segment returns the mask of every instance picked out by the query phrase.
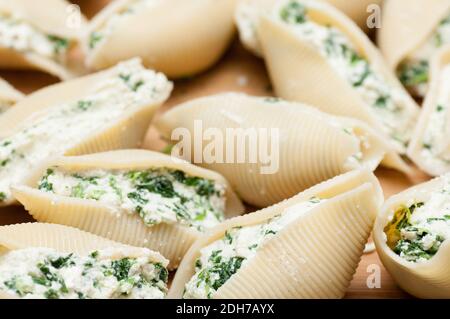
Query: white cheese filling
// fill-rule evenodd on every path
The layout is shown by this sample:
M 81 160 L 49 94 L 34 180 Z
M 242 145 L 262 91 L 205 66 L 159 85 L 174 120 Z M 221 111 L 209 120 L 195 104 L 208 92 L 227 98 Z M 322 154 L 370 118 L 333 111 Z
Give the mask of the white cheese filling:
M 430 114 L 424 131 L 422 149 L 421 154 L 429 166 L 437 168 L 443 171 L 450 171 L 450 143 L 449 139 L 450 133 L 450 127 L 449 123 L 450 117 L 450 65 L 446 65 L 442 70 L 440 76 L 440 84 L 438 90 L 435 107 Z
M 398 70 L 399 77 L 403 84 L 414 94 L 423 98 L 426 94 L 428 89 L 429 71 L 429 63 L 434 54 L 442 47 L 450 43 L 450 15 L 439 22 L 432 34 L 427 38 L 426 42 L 413 52 L 403 61 Z
M 103 299 L 118 298 L 141 299 L 163 299 L 167 291 L 167 284 L 168 272 L 165 265 L 155 260 L 155 253 L 143 248 L 138 257 L 131 256 L 126 249 L 112 248 L 93 252 L 86 256 L 79 256 L 75 254 L 64 254 L 48 248 L 27 248 L 8 252 L 0 257 L 0 290 L 16 297 L 30 299 Z
M 109 36 L 124 22 L 125 18 L 130 16 L 142 10 L 153 7 L 162 0 L 130 0 L 116 12 L 109 17 L 94 31 L 90 33 L 89 40 L 89 49 L 92 50 L 94 49 Z
M 15 133 L 8 137 L 0 139 L 0 202 L 11 200 L 10 186 L 21 182 L 28 172 L 32 168 L 39 162 L 51 156 L 60 155 L 94 133 L 110 127 L 127 113 L 139 109 L 156 102 L 162 101 L 168 97 L 172 88 L 171 84 L 163 74 L 144 69 L 137 59 L 120 64 L 112 70 L 109 76 L 95 85 L 90 93 L 78 100 L 56 105 L 35 114 L 26 121 Z
M 393 250 L 401 257 L 412 262 L 425 262 L 434 256 L 438 251 L 442 243 L 450 238 L 450 174 L 444 177 L 444 185 L 438 189 L 427 192 L 431 195 L 425 202 L 414 200 L 398 210 L 394 216 L 391 222 L 395 224 L 397 232 L 398 240 Z
M 60 63 L 65 63 L 67 53 L 71 43 L 69 39 L 62 38 L 58 36 L 44 33 L 18 16 L 15 16 L 4 12 L 0 12 L 0 46 L 24 53 L 31 52 L 50 59 Z
M 191 279 L 185 284 L 185 292 L 183 298 L 190 299 L 203 299 L 212 298 L 215 292 L 229 280 L 237 271 L 254 257 L 261 246 L 295 220 L 301 215 L 306 213 L 325 201 L 325 199 L 319 199 L 314 197 L 311 200 L 297 204 L 288 208 L 280 215 L 275 217 L 264 223 L 258 224 L 251 226 L 235 227 L 227 231 L 224 237 L 208 245 L 200 250 L 200 257 L 196 260 L 195 269 L 195 273 Z
M 189 176 L 182 171 L 159 168 L 129 171 L 119 170 L 91 170 L 79 172 L 68 172 L 56 167 L 48 170 L 46 175 L 39 181 L 39 189 L 59 195 L 94 200 L 109 206 L 119 217 L 121 213 L 138 214 L 147 226 L 151 226 L 162 223 L 172 224 L 179 223 L 186 226 L 193 227 L 201 231 L 215 226 L 224 220 L 225 204 L 225 186 L 204 178 Z

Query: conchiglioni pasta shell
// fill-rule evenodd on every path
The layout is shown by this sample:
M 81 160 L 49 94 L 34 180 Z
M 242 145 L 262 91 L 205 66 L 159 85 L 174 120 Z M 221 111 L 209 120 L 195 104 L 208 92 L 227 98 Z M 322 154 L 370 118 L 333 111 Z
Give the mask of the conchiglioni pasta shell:
M 167 87 L 167 91 L 161 94 L 160 98 L 156 100 L 151 104 L 139 106 L 129 110 L 119 119 L 98 130 L 82 141 L 67 149 L 63 155 L 80 155 L 119 149 L 135 148 L 140 146 L 154 114 L 159 107 L 168 97 L 172 88 L 172 84 L 168 82 Z M 15 133 L 21 124 L 45 115 L 45 110 L 54 106 L 78 99 L 89 93 L 96 84 L 109 76 L 113 69 L 111 69 L 88 76 L 57 84 L 38 91 L 28 96 L 21 101 L 12 109 L 0 117 L 0 138 L 4 138 Z M 13 204 L 10 202 L 3 202 L 4 205 Z
M 217 173 L 209 171 L 163 154 L 144 150 L 122 150 L 76 157 L 64 157 L 48 161 L 33 173 L 24 185 L 13 187 L 13 194 L 25 207 L 37 221 L 61 224 L 75 227 L 116 241 L 135 246 L 141 246 L 160 251 L 163 255 L 171 261 L 170 268 L 175 269 L 179 262 L 193 242 L 202 235 L 197 230 L 177 224 L 162 224 L 151 227 L 145 225 L 137 214 L 128 214 L 124 212 L 117 216 L 117 207 L 110 207 L 96 201 L 67 197 L 38 190 L 37 185 L 47 168 L 55 166 L 69 171 L 76 172 L 92 169 L 114 170 L 119 169 L 133 170 L 160 167 L 184 171 L 189 175 L 214 180 L 226 187 L 226 217 L 234 217 L 244 213 L 244 207 L 225 179 Z
M 12 105 L 21 100 L 24 96 L 21 92 L 17 90 L 6 81 L 4 79 L 0 78 L 0 105 L 2 101 L 4 101 L 8 102 Z
M 130 0 L 120 0 L 111 4 L 95 17 L 88 28 L 84 45 L 87 52 L 87 66 L 92 69 L 103 69 L 123 60 L 138 56 L 142 58 L 144 65 L 158 70 L 173 78 L 189 76 L 205 70 L 215 63 L 221 56 L 228 46 L 234 34 L 233 16 L 236 0 L 173 0 L 155 1 L 154 5 L 123 17 L 108 36 L 91 51 L 88 50 L 90 33 L 103 24 L 110 16 L 128 4 Z
M 257 26 L 257 32 L 261 42 L 266 63 L 277 95 L 288 100 L 298 101 L 310 104 L 328 113 L 356 118 L 366 122 L 379 132 L 384 131 L 380 122 L 373 114 L 368 104 L 363 100 L 355 89 L 341 76 L 335 70 L 322 54 L 308 43 L 304 42 L 291 32 L 289 26 L 263 14 Z M 339 29 L 349 36 L 355 46 L 370 62 L 374 69 L 381 73 L 391 86 L 403 91 L 405 97 L 408 101 L 407 107 L 409 112 L 414 116 L 419 113 L 419 108 L 412 98 L 407 93 L 393 73 L 386 66 L 381 55 L 363 32 L 347 17 L 331 6 L 324 4 L 314 4 L 309 2 L 308 10 L 311 19 L 325 25 L 331 25 Z
M 225 176 L 235 190 L 244 201 L 258 207 L 265 207 L 290 197 L 311 186 L 335 176 L 359 167 L 364 166 L 374 170 L 389 150 L 379 137 L 368 133 L 371 147 L 363 152 L 362 164 L 348 162 L 349 157 L 360 151 L 360 145 L 357 139 L 344 132 L 343 127 L 355 127 L 360 131 L 370 132 L 365 124 L 356 120 L 350 123 L 351 119 L 343 119 L 326 114 L 302 104 L 281 101 L 269 103 L 262 98 L 251 97 L 243 94 L 229 93 L 193 100 L 170 110 L 161 116 L 155 124 L 165 139 L 179 142 L 170 137 L 176 129 L 186 130 L 192 135 L 182 139 L 193 140 L 191 160 L 195 163 L 218 172 Z M 201 141 L 194 136 L 196 122 L 200 120 L 204 130 L 211 129 L 219 131 L 224 138 L 223 153 L 229 155 L 230 151 L 226 149 L 226 130 L 231 129 L 255 129 L 278 130 L 280 138 L 272 137 L 279 144 L 279 157 L 277 158 L 277 150 L 272 150 L 273 157 L 272 161 L 274 172 L 263 173 L 262 169 L 267 166 L 259 159 L 253 164 L 247 156 L 245 163 L 236 163 L 236 154 L 246 154 L 252 151 L 250 143 L 246 143 L 245 150 L 235 150 L 235 158 L 230 161 L 208 163 L 206 158 L 201 164 L 195 156 L 201 157 L 209 141 L 205 141 L 202 146 L 196 147 L 196 143 Z M 267 134 L 261 136 L 257 143 L 265 143 L 263 138 L 268 138 Z M 195 150 L 203 152 L 196 155 Z M 257 148 L 254 153 L 262 151 Z
M 424 102 L 419 119 L 407 151 L 408 157 L 412 159 L 417 166 L 427 173 L 433 176 L 438 176 L 448 172 L 450 169 L 446 169 L 430 163 L 426 160 L 422 154 L 424 147 L 423 139 L 425 131 L 430 124 L 430 117 L 435 110 L 438 104 L 437 100 L 439 93 L 447 83 L 441 83 L 441 71 L 450 64 L 450 46 L 446 46 L 436 53 L 436 54 L 432 60 L 430 72 L 430 87 L 425 99 Z M 450 125 L 449 120 L 447 117 L 447 125 Z M 442 137 L 448 139 L 447 135 Z M 450 147 L 450 143 L 448 143 L 448 147 Z
M 379 256 L 384 265 L 402 289 L 417 297 L 424 298 L 450 298 L 450 244 L 449 240 L 444 241 L 439 248 L 438 252 L 429 260 L 425 262 L 416 263 L 407 261 L 392 251 L 388 246 L 386 242 L 387 237 L 384 231 L 385 226 L 389 223 L 392 217 L 394 210 L 401 206 L 406 205 L 412 201 L 418 201 L 427 200 L 432 192 L 441 188 L 445 178 L 437 178 L 433 180 L 413 187 L 388 199 L 383 206 L 379 215 L 375 223 L 373 235 L 377 250 Z
M 34 247 L 39 248 L 50 248 L 62 253 L 73 253 L 79 255 L 86 255 L 93 251 L 111 248 L 125 248 L 129 256 L 137 257 L 142 255 L 143 250 L 139 248 L 118 243 L 74 228 L 60 225 L 43 223 L 28 223 L 24 224 L 19 224 L 0 227 L 0 255 L 7 253 L 9 251 L 30 248 Z M 161 262 L 165 267 L 168 261 L 157 252 L 152 252 L 151 257 L 157 262 Z M 0 291 L 0 299 L 9 298 L 15 297 Z
M 382 12 L 382 26 L 378 31 L 377 42 L 389 66 L 395 70 L 403 60 L 421 46 L 433 32 L 443 18 L 450 14 L 450 2 L 446 0 L 429 0 L 425 1 L 419 0 L 385 0 Z
M 293 205 L 306 201 L 314 196 L 328 200 L 306 213 L 299 213 L 298 218 L 261 246 L 254 257 L 249 261 L 214 294 L 213 298 L 337 298 L 343 297 L 355 271 L 372 228 L 373 223 L 383 200 L 381 189 L 375 177 L 367 171 L 353 171 L 313 187 L 288 200 L 257 212 L 230 220 L 215 228 L 206 236 L 195 243 L 184 258 L 175 277 L 168 295 L 169 299 L 182 297 L 185 285 L 195 273 L 195 261 L 199 256 L 202 248 L 223 237 L 226 231 L 234 227 L 254 225 L 265 222 L 278 215 Z
M 40 30 L 46 33 L 70 39 L 75 41 L 79 41 L 79 35 L 87 22 L 84 17 L 80 12 L 77 18 L 80 24 L 78 27 L 71 28 L 71 23 L 69 23 L 70 15 L 75 13 L 70 8 L 70 3 L 65 0 L 43 0 L 39 1 L 17 0 L 12 1 L 6 0 L 0 0 L 0 11 L 17 14 L 23 19 Z M 69 68 L 50 59 L 31 52 L 24 53 L 5 47 L 0 47 L 0 68 L 7 69 L 32 69 L 44 71 L 65 80 L 76 76 L 78 71 Z

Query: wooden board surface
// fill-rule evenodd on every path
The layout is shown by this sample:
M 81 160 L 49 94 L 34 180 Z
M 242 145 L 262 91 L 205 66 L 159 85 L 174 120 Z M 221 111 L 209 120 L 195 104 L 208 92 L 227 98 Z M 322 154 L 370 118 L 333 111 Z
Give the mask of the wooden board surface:
M 223 92 L 232 91 L 243 92 L 254 95 L 273 95 L 272 90 L 263 61 L 256 58 L 244 50 L 237 40 L 236 40 L 220 62 L 213 68 L 207 72 L 191 79 L 180 80 L 175 82 L 175 89 L 170 99 L 161 110 L 159 114 L 179 103 L 198 97 Z M 398 287 L 383 266 L 375 252 L 364 255 L 347 293 L 347 298 L 409 298 L 409 296 Z M 429 179 L 426 175 L 418 171 L 409 179 L 405 176 L 395 171 L 386 169 L 380 169 L 375 172 L 383 187 L 384 193 L 386 198 L 413 185 Z M 22 72 L 7 71 L 0 74 L 17 88 L 26 93 L 30 93 L 38 89 L 57 82 L 56 78 L 37 72 Z M 0 225 L 32 221 L 32 219 L 21 206 L 0 209 Z M 109 2 L 108 0 L 80 0 L 71 2 L 79 4 L 86 15 L 91 17 L 103 6 Z M 161 150 L 164 145 L 159 139 L 156 131 L 151 127 L 143 147 L 155 150 Z M 374 270 L 380 270 L 380 287 L 370 289 L 367 284 L 368 276 L 372 274 Z

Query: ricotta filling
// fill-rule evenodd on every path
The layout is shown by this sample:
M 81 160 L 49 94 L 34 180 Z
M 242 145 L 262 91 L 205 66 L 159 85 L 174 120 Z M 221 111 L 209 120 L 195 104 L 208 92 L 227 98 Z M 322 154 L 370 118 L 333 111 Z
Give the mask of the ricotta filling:
M 281 5 L 277 13 L 277 18 L 290 26 L 295 35 L 315 48 L 325 57 L 330 65 L 336 70 L 338 74 L 349 82 L 363 100 L 370 106 L 370 110 L 382 125 L 384 132 L 399 149 L 405 151 L 411 137 L 415 122 L 415 118 L 410 113 L 408 107 L 409 97 L 399 88 L 389 85 L 386 80 L 354 46 L 348 36 L 338 29 L 331 26 L 324 26 L 308 19 L 308 9 L 297 1 L 293 0 Z
M 0 290 L 16 297 L 28 299 L 96 299 L 124 298 L 131 299 L 162 299 L 166 295 L 167 289 L 168 272 L 164 265 L 154 260 L 151 251 L 143 249 L 144 253 L 139 257 L 127 257 L 127 251 L 123 249 L 111 248 L 92 252 L 86 256 L 81 256 L 74 254 L 64 254 L 48 248 L 28 248 L 11 251 L 0 257 Z
M 159 0 L 129 0 L 126 4 L 114 13 L 103 22 L 100 26 L 90 33 L 89 38 L 89 42 L 88 46 L 89 50 L 93 50 L 108 37 L 123 23 L 126 18 L 131 16 L 142 10 L 153 7 L 161 1 Z
M 417 96 L 424 97 L 426 94 L 428 89 L 429 73 L 429 63 L 433 55 L 442 47 L 450 43 L 450 15 L 440 21 L 433 32 L 423 45 L 422 45 L 402 62 L 398 69 L 398 76 L 401 81 L 410 92 Z
M 33 53 L 43 57 L 45 57 L 60 63 L 64 63 L 69 49 L 71 45 L 71 40 L 50 34 L 46 34 L 18 16 L 13 15 L 4 12 L 0 12 L 0 46 L 14 50 L 23 53 Z
M 182 171 L 163 168 L 156 168 L 144 170 L 125 171 L 121 170 L 91 170 L 74 173 L 51 167 L 41 179 L 38 186 L 41 190 L 63 196 L 94 200 L 109 206 L 120 216 L 121 213 L 138 214 L 147 226 L 151 226 L 163 223 L 173 224 L 178 223 L 201 231 L 215 226 L 224 220 L 225 204 L 225 187 L 212 180 L 187 175 Z
M 74 101 L 56 105 L 34 114 L 11 135 L 0 140 L 0 202 L 12 200 L 10 186 L 21 182 L 29 170 L 39 162 L 51 156 L 60 155 L 71 148 L 77 145 L 84 139 L 95 133 L 110 127 L 127 113 L 164 99 L 169 95 L 172 87 L 163 74 L 144 69 L 138 60 L 132 60 L 120 64 L 111 71 L 108 77 L 100 81 L 93 87 L 91 92 L 84 97 Z
M 283 213 L 263 223 L 249 226 L 235 227 L 228 230 L 222 238 L 201 249 L 199 258 L 195 261 L 195 274 L 186 284 L 183 298 L 188 299 L 208 299 L 212 298 L 219 288 L 223 286 L 235 273 L 252 259 L 256 254 L 259 248 L 271 239 L 302 214 L 306 213 L 318 205 L 327 200 L 314 197 L 309 200 L 287 208 Z
M 450 145 L 449 141 L 450 131 L 449 121 L 450 117 L 450 88 L 448 84 L 450 83 L 450 65 L 446 65 L 443 69 L 440 76 L 440 81 L 441 85 L 439 87 L 435 107 L 430 114 L 424 132 L 421 154 L 429 166 L 437 168 L 443 171 L 447 171 L 450 170 Z
M 401 206 L 395 211 L 392 219 L 384 230 L 387 236 L 387 244 L 398 255 L 408 261 L 413 262 L 424 262 L 430 259 L 438 252 L 439 248 L 444 241 L 450 238 L 450 177 L 446 176 L 444 186 L 430 193 L 430 198 L 426 201 L 414 201 Z

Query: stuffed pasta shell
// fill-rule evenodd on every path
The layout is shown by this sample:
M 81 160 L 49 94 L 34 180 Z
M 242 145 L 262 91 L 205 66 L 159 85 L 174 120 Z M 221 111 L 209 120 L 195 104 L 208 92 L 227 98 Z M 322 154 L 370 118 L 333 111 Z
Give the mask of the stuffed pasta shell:
M 417 297 L 426 298 L 450 298 L 450 275 L 449 271 L 450 255 L 450 175 L 446 174 L 431 181 L 413 187 L 392 197 L 385 203 L 375 224 L 374 233 L 374 238 L 379 256 L 385 266 L 400 286 L 409 293 Z
M 353 117 L 364 121 L 383 134 L 396 148 L 399 153 L 404 154 L 412 135 L 419 108 L 386 65 L 380 53 L 363 32 L 346 16 L 330 5 L 320 1 L 302 0 L 285 0 L 272 3 L 249 0 L 241 5 L 248 10 L 253 10 L 251 15 L 238 16 L 242 41 L 250 43 L 246 46 L 254 47 L 258 44 L 266 62 L 277 95 L 285 99 L 303 102 L 315 106 L 323 111 L 337 115 Z M 253 28 L 254 32 L 248 32 L 249 28 Z
M 72 48 L 78 44 L 81 32 L 85 25 L 85 20 L 81 13 L 70 10 L 69 2 L 62 0 L 44 0 L 40 1 L 24 0 L 0 0 L 0 68 L 15 69 L 33 69 L 43 71 L 51 74 L 64 80 L 75 76 L 78 71 L 70 62 L 69 56 Z M 76 21 L 69 23 L 71 14 L 76 14 Z
M 389 145 L 364 123 L 352 119 L 335 117 L 299 103 L 291 103 L 275 98 L 253 97 L 235 92 L 197 99 L 183 104 L 164 113 L 155 123 L 162 136 L 173 144 L 172 155 L 179 156 L 194 163 L 218 172 L 227 178 L 233 188 L 244 201 L 258 207 L 265 207 L 290 197 L 307 188 L 335 176 L 354 169 L 364 167 L 374 170 L 384 158 L 387 165 L 408 171 L 407 167 Z
M 14 88 L 7 82 L 4 79 L 0 78 L 0 114 L 6 111 L 20 100 L 23 98 L 23 94 Z
M 204 299 L 209 298 L 281 298 L 339 298 L 343 297 L 359 262 L 376 216 L 383 200 L 381 189 L 374 175 L 366 171 L 353 171 L 313 187 L 283 202 L 257 212 L 230 220 L 217 227 L 206 236 L 198 240 L 191 248 L 182 262 L 176 274 L 168 295 L 169 298 Z
M 170 77 L 175 78 L 190 76 L 205 70 L 215 63 L 221 56 L 228 46 L 234 34 L 233 16 L 236 0 L 119 0 L 112 3 L 96 16 L 91 23 L 85 36 L 84 46 L 86 54 L 86 61 L 88 68 L 96 70 L 105 68 L 115 64 L 122 60 L 139 56 L 147 67 L 153 68 L 166 74 Z
M 38 223 L 30 223 L 0 227 L 0 298 L 47 299 L 163 299 L 167 292 L 168 272 L 166 268 L 168 261 L 158 253 L 146 249 L 123 245 L 73 228 L 57 225 Z
M 438 52 L 432 64 L 430 89 L 424 103 L 414 135 L 408 150 L 408 156 L 424 171 L 433 176 L 438 176 L 445 173 L 450 172 L 450 143 L 449 139 L 450 133 L 450 94 L 449 90 L 450 78 L 450 45 Z
M 136 147 L 141 143 L 155 110 L 168 98 L 173 85 L 162 74 L 143 68 L 138 60 L 130 60 L 108 70 L 95 74 L 49 87 L 32 94 L 20 102 L 12 109 L 0 117 L 0 206 L 10 205 L 15 202 L 10 190 L 10 185 L 22 183 L 26 176 L 39 162 L 58 155 L 78 155 L 115 149 Z
M 383 24 L 378 33 L 378 43 L 390 67 L 397 72 L 398 77 L 411 93 L 418 97 L 424 97 L 427 93 L 429 81 L 429 65 L 434 54 L 443 46 L 450 43 L 450 1 L 446 0 L 432 0 L 428 1 L 414 0 L 387 0 L 383 9 Z
M 123 243 L 157 250 L 170 260 L 170 269 L 176 268 L 179 262 L 193 242 L 207 230 L 219 224 L 227 217 L 233 217 L 243 213 L 243 206 L 224 178 L 215 172 L 209 171 L 160 153 L 142 150 L 123 150 L 82 156 L 64 157 L 47 162 L 28 179 L 23 186 L 13 187 L 13 194 L 25 207 L 36 220 L 72 226 Z

